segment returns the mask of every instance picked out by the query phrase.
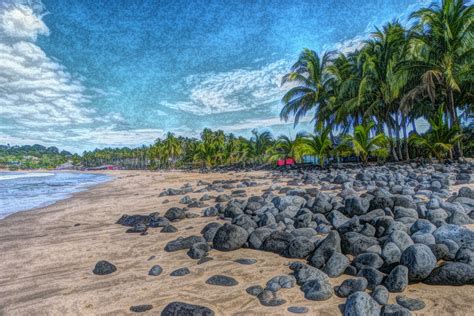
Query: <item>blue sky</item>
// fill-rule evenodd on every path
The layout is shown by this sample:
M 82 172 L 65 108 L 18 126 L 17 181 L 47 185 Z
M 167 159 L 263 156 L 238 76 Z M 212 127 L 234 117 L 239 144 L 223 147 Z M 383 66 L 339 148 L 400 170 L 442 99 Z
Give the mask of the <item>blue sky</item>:
M 196 136 L 205 127 L 247 135 L 252 128 L 270 129 L 275 135 L 293 133 L 310 127 L 309 118 L 294 130 L 291 123 L 281 122 L 278 116 L 284 89 L 280 87 L 281 76 L 286 72 L 302 48 L 308 47 L 317 51 L 330 50 L 350 51 L 356 49 L 373 28 L 395 18 L 405 19 L 412 10 L 431 2 L 426 0 L 365 0 L 261 1 L 190 1 L 151 1 L 45 0 L 41 1 L 1 0 L 0 6 L 0 143 L 54 145 L 76 152 L 104 146 L 134 146 L 151 143 L 169 130 L 179 135 Z

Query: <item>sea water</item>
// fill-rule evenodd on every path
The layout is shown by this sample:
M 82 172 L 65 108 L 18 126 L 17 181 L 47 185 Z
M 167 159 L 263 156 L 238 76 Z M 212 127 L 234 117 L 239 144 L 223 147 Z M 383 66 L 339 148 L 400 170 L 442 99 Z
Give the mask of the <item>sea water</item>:
M 74 193 L 82 191 L 91 186 L 108 181 L 112 178 L 106 175 L 81 173 L 63 172 L 0 172 L 0 219 L 5 217 L 13 213 L 50 205 L 60 200 L 68 198 Z

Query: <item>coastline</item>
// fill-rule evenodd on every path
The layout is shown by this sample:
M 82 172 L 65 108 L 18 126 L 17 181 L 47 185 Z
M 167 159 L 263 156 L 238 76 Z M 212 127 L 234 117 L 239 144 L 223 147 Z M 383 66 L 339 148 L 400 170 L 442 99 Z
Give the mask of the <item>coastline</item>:
M 0 250 L 2 257 L 0 264 L 0 314 L 13 315 L 35 314 L 40 315 L 80 314 L 129 315 L 130 305 L 151 304 L 155 307 L 148 314 L 155 314 L 172 301 L 184 301 L 210 307 L 219 315 L 286 315 L 288 306 L 296 305 L 309 307 L 311 314 L 340 314 L 339 305 L 346 301 L 335 296 L 324 302 L 307 301 L 298 287 L 284 290 L 284 296 L 288 303 L 278 307 L 264 307 L 253 297 L 244 292 L 249 285 L 264 284 L 273 276 L 289 274 L 288 264 L 296 260 L 282 257 L 276 254 L 248 249 L 240 249 L 230 252 L 212 251 L 213 261 L 199 265 L 183 251 L 168 253 L 163 251 L 164 244 L 180 236 L 200 235 L 202 227 L 217 218 L 199 217 L 186 219 L 172 224 L 178 228 L 178 232 L 169 234 L 160 233 L 158 229 L 152 230 L 145 236 L 124 233 L 127 228 L 114 223 L 124 214 L 148 214 L 157 210 L 162 215 L 168 208 L 179 205 L 180 196 L 159 197 L 159 193 L 166 188 L 178 188 L 188 182 L 195 184 L 198 180 L 209 181 L 220 179 L 240 179 L 253 177 L 260 185 L 250 190 L 250 194 L 259 193 L 272 183 L 266 172 L 232 172 L 200 174 L 196 173 L 129 171 L 110 171 L 115 177 L 111 181 L 97 185 L 46 207 L 15 213 L 0 221 Z M 466 315 L 472 310 L 471 302 L 474 298 L 474 286 L 430 286 L 423 284 L 410 285 L 405 294 L 423 299 L 428 307 L 413 315 Z M 236 286 L 224 289 L 205 285 L 205 280 L 213 274 L 231 275 L 240 283 Z M 117 265 L 117 273 L 104 276 L 93 275 L 92 270 L 98 260 L 109 260 Z M 177 278 L 170 277 L 169 272 L 182 267 L 188 267 L 192 274 Z M 232 261 L 239 258 L 257 258 L 257 263 L 251 266 L 239 265 Z M 163 268 L 163 274 L 157 277 L 148 276 L 148 270 L 157 263 Z M 349 276 L 343 276 L 330 281 L 336 285 Z M 191 213 L 200 214 L 200 209 L 191 209 Z M 190 197 L 200 197 L 200 193 L 190 193 Z M 170 201 L 166 204 L 161 203 L 166 199 Z M 389 299 L 394 302 L 393 294 Z

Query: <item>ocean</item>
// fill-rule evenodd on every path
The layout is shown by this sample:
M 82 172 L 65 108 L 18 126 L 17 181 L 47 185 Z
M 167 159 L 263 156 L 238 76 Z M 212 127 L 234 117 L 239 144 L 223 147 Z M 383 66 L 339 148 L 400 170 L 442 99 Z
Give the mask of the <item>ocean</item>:
M 14 213 L 44 206 L 50 205 L 60 200 L 68 198 L 74 193 L 86 190 L 88 187 L 108 181 L 112 178 L 106 175 L 81 173 L 61 172 L 0 172 L 0 219 Z

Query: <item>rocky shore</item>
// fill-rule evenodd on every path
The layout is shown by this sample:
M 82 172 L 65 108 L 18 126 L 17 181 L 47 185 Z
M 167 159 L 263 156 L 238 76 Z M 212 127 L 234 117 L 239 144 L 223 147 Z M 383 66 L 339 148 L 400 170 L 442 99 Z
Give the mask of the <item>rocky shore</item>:
M 209 173 L 112 171 L 115 180 L 45 208 L 16 214 L 0 221 L 1 283 L 0 314 L 14 315 L 35 314 L 104 314 L 125 315 L 137 313 L 171 315 L 267 315 L 315 314 L 380 315 L 468 315 L 474 298 L 473 273 L 473 165 L 427 165 L 407 164 L 320 170 L 295 170 Z

